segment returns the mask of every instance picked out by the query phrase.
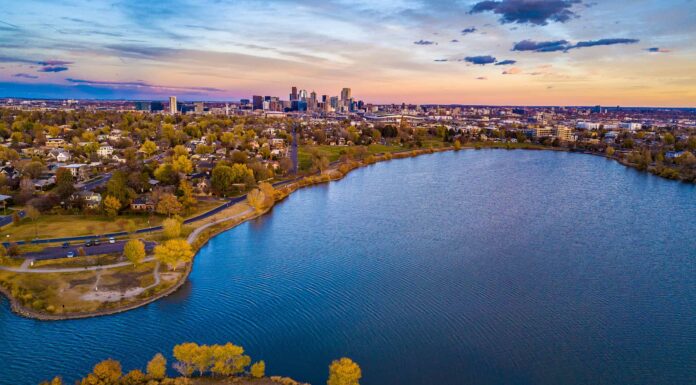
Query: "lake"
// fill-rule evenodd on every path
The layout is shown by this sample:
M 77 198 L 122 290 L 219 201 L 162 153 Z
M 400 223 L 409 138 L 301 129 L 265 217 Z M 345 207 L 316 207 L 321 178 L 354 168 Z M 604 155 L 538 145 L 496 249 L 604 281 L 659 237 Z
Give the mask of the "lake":
M 325 384 L 331 360 L 348 355 L 363 367 L 363 385 L 405 384 L 696 384 L 696 187 L 642 173 L 601 157 L 561 152 L 539 151 L 472 150 L 434 154 L 385 162 L 354 171 L 343 180 L 297 191 L 267 215 L 219 235 L 198 252 L 189 282 L 176 294 L 137 310 L 101 318 L 59 322 L 43 322 L 21 318 L 11 313 L 6 299 L 0 300 L 0 384 L 33 384 L 59 373 L 71 382 L 90 371 L 95 362 L 111 357 L 120 360 L 126 369 L 142 368 L 157 351 L 171 356 L 171 347 L 180 342 L 216 343 L 233 342 L 244 346 L 254 360 L 265 359 L 268 374 L 279 374 L 318 385 Z

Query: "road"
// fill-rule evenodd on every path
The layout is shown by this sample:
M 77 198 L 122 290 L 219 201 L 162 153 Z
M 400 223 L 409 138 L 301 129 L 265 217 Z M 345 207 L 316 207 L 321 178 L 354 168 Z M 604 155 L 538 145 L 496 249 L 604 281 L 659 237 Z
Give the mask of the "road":
M 7 225 L 11 223 L 12 223 L 12 214 L 9 215 L 1 216 L 0 217 L 0 227 Z M 18 211 L 19 218 L 24 218 L 26 214 L 23 210 Z
M 79 191 L 90 191 L 105 184 L 111 179 L 112 174 L 113 173 L 110 172 L 103 174 L 101 178 L 99 179 L 84 183 L 85 184 L 78 185 L 76 186 Z
M 48 247 L 39 252 L 32 252 L 24 253 L 21 257 L 26 259 L 41 260 L 53 259 L 66 257 L 68 252 L 72 251 L 77 256 L 77 249 L 82 247 L 86 254 L 87 255 L 112 254 L 122 253 L 126 241 L 117 241 L 112 244 L 107 242 L 101 243 L 95 246 L 87 247 L 82 243 L 77 243 L 65 248 L 60 246 L 52 247 Z M 146 241 L 145 246 L 147 253 L 151 252 L 155 245 L 155 242 L 150 241 Z

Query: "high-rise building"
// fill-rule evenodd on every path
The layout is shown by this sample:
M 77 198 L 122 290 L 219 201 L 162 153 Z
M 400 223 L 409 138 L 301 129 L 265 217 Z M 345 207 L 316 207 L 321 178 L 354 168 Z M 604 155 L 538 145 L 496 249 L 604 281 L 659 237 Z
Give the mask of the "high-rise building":
M 347 101 L 352 98 L 351 93 L 351 89 L 349 88 L 343 88 L 341 92 L 341 101 Z
M 256 110 L 262 110 L 263 108 L 263 104 L 264 100 L 262 96 L 255 95 L 252 97 L 253 105 L 253 109 Z
M 194 112 L 197 114 L 203 114 L 204 112 L 204 103 L 202 102 L 198 102 L 194 103 Z
M 311 91 L 309 99 L 308 108 L 311 112 L 312 111 L 317 109 L 317 95 L 315 91 Z
M 135 109 L 138 111 L 147 111 L 147 112 L 151 111 L 151 103 L 146 101 L 136 101 L 135 104 Z
M 164 111 L 164 106 L 162 102 L 160 101 L 154 101 L 150 103 L 150 111 L 154 112 L 155 111 Z
M 291 101 L 296 100 L 298 100 L 298 96 L 297 87 L 293 86 L 291 89 L 290 99 Z
M 177 100 L 176 96 L 170 96 L 169 99 L 169 113 L 172 114 L 176 114 L 178 110 L 177 107 Z

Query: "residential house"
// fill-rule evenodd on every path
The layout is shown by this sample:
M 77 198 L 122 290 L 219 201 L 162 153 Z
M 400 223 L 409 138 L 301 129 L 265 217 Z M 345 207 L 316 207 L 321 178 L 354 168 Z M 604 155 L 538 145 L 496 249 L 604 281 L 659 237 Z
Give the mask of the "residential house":
M 75 193 L 71 197 L 72 202 L 83 202 L 84 208 L 93 209 L 100 209 L 102 201 L 102 196 L 98 193 L 90 191 L 80 191 Z
M 130 206 L 130 210 L 138 212 L 153 212 L 155 209 L 155 204 L 151 197 L 147 195 L 142 195 L 133 200 Z
M 105 158 L 109 157 L 113 154 L 114 150 L 114 148 L 110 145 L 106 144 L 102 144 L 97 151 L 97 155 L 101 158 Z

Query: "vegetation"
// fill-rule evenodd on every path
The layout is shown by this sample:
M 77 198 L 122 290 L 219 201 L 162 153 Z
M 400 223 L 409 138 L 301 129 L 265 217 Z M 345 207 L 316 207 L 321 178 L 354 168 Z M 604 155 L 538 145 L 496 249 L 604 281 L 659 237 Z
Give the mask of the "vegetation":
M 194 254 L 190 245 L 186 240 L 180 239 L 170 239 L 159 245 L 155 246 L 154 251 L 154 255 L 157 260 L 167 265 L 170 269 L 174 270 L 183 263 L 190 262 Z
M 229 343 L 222 345 L 204 345 L 189 342 L 176 345 L 173 349 L 173 356 L 176 360 L 172 366 L 183 377 L 167 377 L 167 361 L 161 353 L 157 353 L 148 363 L 145 374 L 139 369 L 135 369 L 125 374 L 119 361 L 108 359 L 96 364 L 91 372 L 76 383 L 80 385 L 193 385 L 193 380 L 204 379 L 217 379 L 221 383 L 235 383 L 243 385 L 258 383 L 265 377 L 265 362 L 261 360 L 250 366 L 251 358 L 245 352 L 243 347 Z M 329 377 L 326 385 L 358 385 L 362 375 L 360 367 L 347 357 L 332 362 L 329 368 Z M 288 378 L 273 376 L 266 379 L 262 384 L 307 385 Z M 52 380 L 44 382 L 39 385 L 62 385 L 61 377 L 56 377 Z M 206 383 L 215 383 L 214 380 Z
M 136 239 L 132 239 L 127 242 L 124 246 L 124 256 L 130 261 L 134 264 L 138 264 L 142 262 L 146 255 L 145 244 L 141 241 Z

